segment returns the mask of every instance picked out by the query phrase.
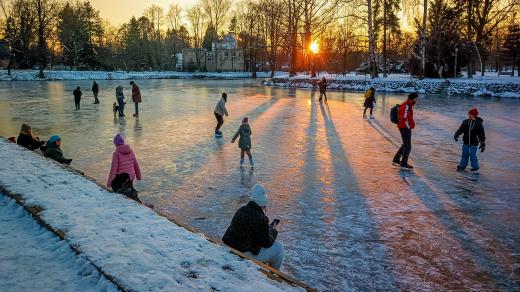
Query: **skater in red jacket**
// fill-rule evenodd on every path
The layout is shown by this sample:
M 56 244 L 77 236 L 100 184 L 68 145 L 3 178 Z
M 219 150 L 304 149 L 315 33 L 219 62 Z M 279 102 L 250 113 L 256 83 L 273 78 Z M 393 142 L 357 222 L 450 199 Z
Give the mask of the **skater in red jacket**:
M 400 148 L 394 157 L 393 162 L 394 165 L 400 165 L 402 170 L 413 170 L 413 166 L 408 164 L 408 158 L 411 151 L 411 141 L 412 131 L 415 127 L 415 124 L 413 116 L 413 106 L 417 103 L 418 99 L 418 93 L 411 93 L 406 101 L 402 103 L 399 109 L 398 113 L 399 121 L 398 126 L 401 136 L 402 140 L 402 144 Z

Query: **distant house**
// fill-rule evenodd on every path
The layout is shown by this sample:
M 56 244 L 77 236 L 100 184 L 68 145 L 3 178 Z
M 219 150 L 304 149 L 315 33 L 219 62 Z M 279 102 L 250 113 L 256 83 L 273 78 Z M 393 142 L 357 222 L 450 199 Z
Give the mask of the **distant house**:
M 238 48 L 237 42 L 235 38 L 232 34 L 228 34 L 219 42 L 214 42 L 212 45 L 212 50 L 208 52 L 205 48 L 197 49 L 184 49 L 182 58 L 183 70 L 188 71 L 198 70 L 212 72 L 237 72 L 245 70 L 244 50 Z M 192 69 L 196 67 L 198 69 Z
M 9 62 L 9 55 L 10 55 L 8 42 L 4 40 L 0 40 L 0 68 L 5 69 L 7 69 Z

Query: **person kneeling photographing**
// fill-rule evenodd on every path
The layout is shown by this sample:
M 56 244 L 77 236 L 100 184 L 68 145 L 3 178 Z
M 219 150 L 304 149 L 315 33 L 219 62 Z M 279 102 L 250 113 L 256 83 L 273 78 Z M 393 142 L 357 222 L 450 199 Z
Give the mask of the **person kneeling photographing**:
M 269 224 L 269 219 L 265 214 L 268 201 L 267 193 L 264 187 L 257 183 L 253 188 L 251 200 L 248 204 L 238 209 L 231 222 L 222 239 L 223 243 L 261 262 L 265 263 L 274 268 L 280 269 L 283 259 L 284 253 L 283 246 L 280 242 L 275 242 L 278 234 L 276 227 L 280 222 L 278 218 Z

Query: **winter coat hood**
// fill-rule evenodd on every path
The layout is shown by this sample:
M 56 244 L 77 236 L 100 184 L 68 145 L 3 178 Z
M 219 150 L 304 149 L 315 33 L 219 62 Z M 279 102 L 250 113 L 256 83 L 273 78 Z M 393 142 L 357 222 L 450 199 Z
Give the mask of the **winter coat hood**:
M 133 154 L 133 152 L 130 147 L 131 146 L 127 145 L 124 144 L 122 145 L 117 146 L 116 151 L 119 154 L 124 155 L 128 155 Z

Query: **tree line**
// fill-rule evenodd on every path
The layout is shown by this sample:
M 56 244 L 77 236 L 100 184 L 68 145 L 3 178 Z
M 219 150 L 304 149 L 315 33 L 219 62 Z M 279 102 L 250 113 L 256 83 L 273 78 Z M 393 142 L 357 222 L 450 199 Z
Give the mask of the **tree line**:
M 40 77 L 44 77 L 44 70 L 58 65 L 76 69 L 113 70 L 176 70 L 176 55 L 186 48 L 205 48 L 210 51 L 212 43 L 232 32 L 245 54 L 245 70 L 252 72 L 286 70 L 292 75 L 305 70 L 314 75 L 316 68 L 330 72 L 345 73 L 354 70 L 376 76 L 397 72 L 407 72 L 418 77 L 459 77 L 462 66 L 467 68 L 469 76 L 490 66 L 487 62 L 494 56 L 496 71 L 501 70 L 504 60 L 514 66 L 520 59 L 519 53 L 520 0 L 242 0 L 235 2 L 228 0 L 201 0 L 186 9 L 172 3 L 167 10 L 154 4 L 146 8 L 141 16 L 129 18 L 126 23 L 116 26 L 101 18 L 99 12 L 89 1 L 33 0 L 0 0 L 1 17 L 0 38 L 6 40 L 10 48 L 10 66 L 15 64 L 19 68 L 40 67 Z M 319 52 L 310 51 L 311 43 L 318 43 Z

